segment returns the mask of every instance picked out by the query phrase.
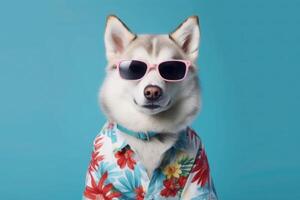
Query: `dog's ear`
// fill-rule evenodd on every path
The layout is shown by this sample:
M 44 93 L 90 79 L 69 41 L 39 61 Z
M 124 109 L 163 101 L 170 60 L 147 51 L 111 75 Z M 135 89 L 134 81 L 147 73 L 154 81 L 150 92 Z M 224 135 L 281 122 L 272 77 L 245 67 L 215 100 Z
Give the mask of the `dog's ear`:
M 115 58 L 115 57 L 123 52 L 125 48 L 130 42 L 136 38 L 136 35 L 132 33 L 122 21 L 117 17 L 113 15 L 111 15 L 107 17 L 104 39 L 106 50 L 106 55 L 108 60 Z
M 169 34 L 169 37 L 177 43 L 182 49 L 193 61 L 197 59 L 200 39 L 200 33 L 199 20 L 197 16 L 192 16 L 188 18 L 176 28 L 173 32 Z

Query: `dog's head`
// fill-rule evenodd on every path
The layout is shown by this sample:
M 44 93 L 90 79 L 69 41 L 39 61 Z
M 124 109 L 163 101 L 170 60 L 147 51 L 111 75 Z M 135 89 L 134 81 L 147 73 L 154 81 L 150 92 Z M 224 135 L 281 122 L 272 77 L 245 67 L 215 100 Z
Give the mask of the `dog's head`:
M 107 75 L 99 95 L 102 108 L 109 119 L 125 126 L 133 130 L 140 131 L 174 132 L 184 128 L 192 121 L 200 107 L 200 95 L 196 65 L 195 64 L 198 54 L 198 50 L 200 35 L 198 17 L 194 16 L 190 17 L 180 24 L 176 30 L 169 34 L 155 35 L 137 35 L 131 32 L 123 22 L 115 16 L 108 16 L 105 32 L 105 38 L 106 54 L 108 62 L 107 69 Z M 186 76 L 182 81 L 176 82 L 169 82 L 162 79 L 157 70 L 150 70 L 141 80 L 135 81 L 121 78 L 117 68 L 117 63 L 121 60 L 141 60 L 147 63 L 155 64 L 174 59 L 186 60 L 192 63 Z

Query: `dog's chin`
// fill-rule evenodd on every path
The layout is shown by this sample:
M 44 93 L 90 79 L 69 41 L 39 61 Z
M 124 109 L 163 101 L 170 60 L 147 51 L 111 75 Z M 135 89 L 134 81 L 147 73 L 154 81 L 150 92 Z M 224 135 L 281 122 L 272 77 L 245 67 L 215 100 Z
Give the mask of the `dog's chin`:
M 148 115 L 155 115 L 165 111 L 169 109 L 170 108 L 171 100 L 170 100 L 165 104 L 167 105 L 153 103 L 149 103 L 145 104 L 136 102 L 136 100 L 134 100 L 134 104 L 137 110 L 142 113 Z

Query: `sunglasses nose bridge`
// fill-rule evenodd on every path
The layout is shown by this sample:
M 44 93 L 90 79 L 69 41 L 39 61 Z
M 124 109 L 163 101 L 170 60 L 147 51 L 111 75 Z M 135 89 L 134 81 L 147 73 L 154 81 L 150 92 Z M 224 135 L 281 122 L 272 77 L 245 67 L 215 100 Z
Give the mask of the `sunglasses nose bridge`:
M 149 64 L 149 68 L 151 69 L 156 67 L 158 65 L 156 64 Z
M 147 65 L 149 66 L 149 71 L 155 69 L 157 65 L 158 64 L 151 64 Z

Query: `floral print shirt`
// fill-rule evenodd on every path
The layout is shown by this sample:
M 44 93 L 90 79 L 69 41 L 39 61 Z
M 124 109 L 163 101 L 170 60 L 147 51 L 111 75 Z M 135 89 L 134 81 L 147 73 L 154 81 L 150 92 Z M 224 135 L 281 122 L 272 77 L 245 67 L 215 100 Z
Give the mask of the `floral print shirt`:
M 125 139 L 117 128 L 115 123 L 106 123 L 99 134 L 94 141 L 94 146 L 90 162 L 86 176 L 86 184 L 83 196 L 84 200 L 112 200 L 116 199 L 127 200 L 152 200 L 166 199 L 201 200 L 216 200 L 217 198 L 210 174 L 208 162 L 205 151 L 198 136 L 193 130 L 189 128 L 181 133 L 175 145 L 165 152 L 164 157 L 160 165 L 154 172 L 150 180 L 147 174 L 146 170 L 134 150 L 127 144 Z

